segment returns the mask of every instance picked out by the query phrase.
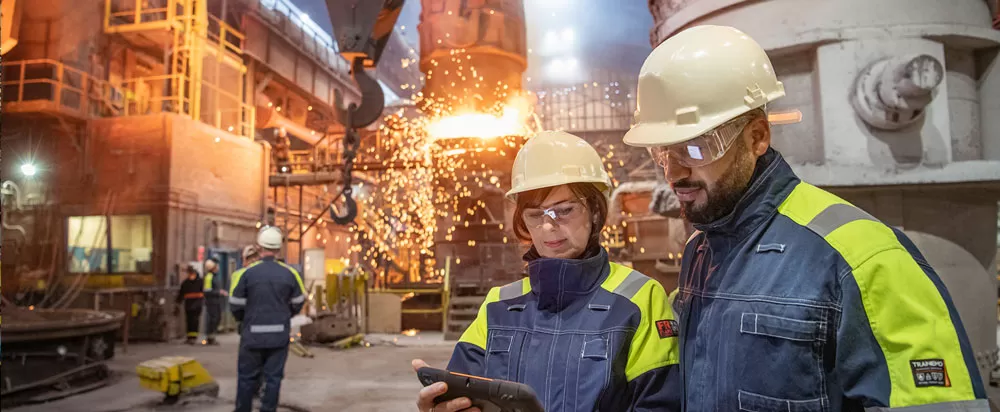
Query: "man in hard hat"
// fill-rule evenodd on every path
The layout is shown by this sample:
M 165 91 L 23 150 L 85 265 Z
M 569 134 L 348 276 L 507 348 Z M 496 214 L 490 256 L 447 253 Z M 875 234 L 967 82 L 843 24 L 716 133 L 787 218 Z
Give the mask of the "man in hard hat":
M 282 247 L 282 233 L 277 227 L 267 226 L 258 231 L 257 243 L 260 247 L 260 261 L 247 268 L 238 281 L 229 299 L 230 308 L 237 321 L 242 322 L 240 333 L 241 337 L 238 361 L 238 380 L 236 400 L 236 412 L 250 411 L 259 376 L 263 374 L 264 388 L 261 410 L 272 411 L 277 408 L 281 382 L 288 353 L 290 326 L 290 319 L 302 309 L 306 298 L 297 273 L 293 268 L 274 259 Z
M 685 247 L 678 289 L 671 297 L 679 320 L 684 407 L 685 411 L 896 411 L 988 411 L 987 400 L 972 350 L 957 312 L 939 277 L 904 234 L 830 193 L 801 181 L 771 144 L 771 134 L 766 112 L 767 104 L 786 94 L 764 50 L 749 36 L 731 27 L 697 26 L 678 33 L 655 48 L 645 62 L 639 77 L 637 123 L 624 137 L 625 144 L 647 148 L 679 198 L 683 216 L 697 228 Z
M 192 265 L 186 268 L 187 276 L 180 286 L 175 303 L 179 305 L 183 302 L 183 310 L 185 314 L 186 338 L 185 343 L 191 345 L 195 344 L 197 340 L 199 332 L 199 326 L 202 310 L 204 297 L 203 288 L 203 284 L 196 269 Z M 176 307 L 178 311 L 174 314 L 179 314 L 180 305 Z
M 236 286 L 246 269 L 253 265 L 255 263 L 259 261 L 260 255 L 259 247 L 256 245 L 247 245 L 242 251 L 242 255 L 243 267 L 235 271 L 231 276 L 230 288 L 229 293 L 232 294 Z
M 216 338 L 216 334 L 221 320 L 221 316 L 224 299 L 228 294 L 223 285 L 223 278 L 217 273 L 219 268 L 217 259 L 213 257 L 205 261 L 205 273 L 203 281 L 203 289 L 206 314 L 205 330 L 206 338 L 206 344 L 211 345 L 218 345 Z

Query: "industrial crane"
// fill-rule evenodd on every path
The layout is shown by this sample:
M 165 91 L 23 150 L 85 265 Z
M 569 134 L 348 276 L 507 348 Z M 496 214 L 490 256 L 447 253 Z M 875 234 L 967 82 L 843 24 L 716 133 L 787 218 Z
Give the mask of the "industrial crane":
M 339 89 L 335 95 L 335 105 L 339 120 L 345 126 L 346 132 L 343 142 L 344 150 L 343 182 L 342 195 L 346 210 L 345 215 L 338 215 L 330 205 L 330 217 L 336 224 L 345 225 L 353 221 L 357 214 L 357 205 L 352 196 L 352 171 L 360 140 L 358 130 L 376 121 L 381 115 L 384 108 L 384 94 L 378 82 L 364 69 L 376 67 L 401 11 L 405 0 L 326 0 L 339 52 L 350 64 L 352 77 L 357 83 L 362 94 L 360 105 L 352 103 L 346 107 Z

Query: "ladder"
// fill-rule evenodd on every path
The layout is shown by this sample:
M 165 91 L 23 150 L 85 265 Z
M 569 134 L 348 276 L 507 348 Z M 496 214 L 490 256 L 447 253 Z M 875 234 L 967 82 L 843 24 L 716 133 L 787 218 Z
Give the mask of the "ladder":
M 177 99 L 176 106 L 173 111 L 179 114 L 185 114 L 196 120 L 200 120 L 200 102 L 202 85 L 203 49 L 207 36 L 208 20 L 206 0 L 182 0 L 178 2 L 181 12 L 177 17 L 178 26 L 173 29 L 173 50 L 171 62 L 171 87 L 175 92 Z

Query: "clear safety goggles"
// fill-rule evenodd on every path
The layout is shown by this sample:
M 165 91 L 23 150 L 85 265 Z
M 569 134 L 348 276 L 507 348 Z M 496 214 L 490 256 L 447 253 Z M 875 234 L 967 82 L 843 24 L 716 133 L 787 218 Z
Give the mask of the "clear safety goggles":
M 569 200 L 544 209 L 540 208 L 525 208 L 522 214 L 522 218 L 525 224 L 530 228 L 537 228 L 544 224 L 545 217 L 549 217 L 556 225 L 561 225 L 571 221 L 583 214 L 586 209 L 581 200 Z
M 707 165 L 723 157 L 735 140 L 742 132 L 745 127 L 752 119 L 748 116 L 740 116 L 720 125 L 714 129 L 690 140 L 672 145 L 652 147 L 648 148 L 651 158 L 661 167 L 667 167 L 670 158 L 683 166 L 688 167 L 699 167 Z

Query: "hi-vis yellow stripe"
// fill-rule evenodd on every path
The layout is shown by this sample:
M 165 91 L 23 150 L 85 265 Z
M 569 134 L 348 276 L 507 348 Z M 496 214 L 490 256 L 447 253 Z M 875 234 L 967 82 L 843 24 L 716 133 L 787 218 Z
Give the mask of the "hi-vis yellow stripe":
M 778 212 L 823 237 L 845 260 L 851 267 L 871 329 L 886 359 L 891 387 L 889 406 L 893 408 L 934 403 L 975 399 L 968 368 L 964 360 L 956 330 L 951 320 L 949 309 L 934 283 L 900 243 L 891 229 L 838 197 L 806 183 L 800 183 L 778 208 Z M 951 387 L 915 387 L 909 361 L 921 359 L 944 359 L 951 382 Z

